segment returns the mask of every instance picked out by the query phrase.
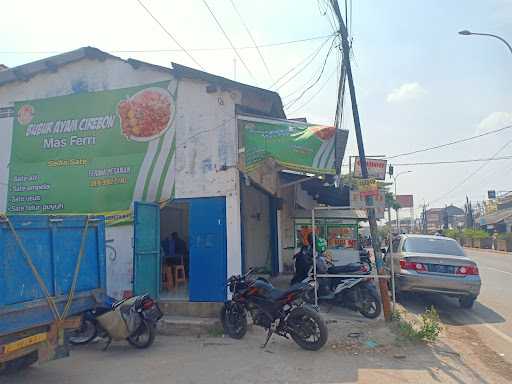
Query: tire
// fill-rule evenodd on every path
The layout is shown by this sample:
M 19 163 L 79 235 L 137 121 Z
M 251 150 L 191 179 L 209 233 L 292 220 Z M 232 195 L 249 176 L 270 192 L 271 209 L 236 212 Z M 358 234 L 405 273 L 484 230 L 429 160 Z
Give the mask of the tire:
M 322 348 L 328 340 L 328 331 L 324 321 L 320 314 L 311 308 L 305 306 L 294 309 L 290 314 L 286 320 L 292 339 L 303 349 L 312 351 L 316 351 Z M 313 336 L 312 332 L 318 333 L 317 337 L 313 340 L 307 340 Z M 313 327 L 317 328 L 314 330 L 311 328 Z
M 38 351 L 33 351 L 33 352 L 10 361 L 4 363 L 3 367 L 0 366 L 0 374 L 9 374 L 14 373 L 20 370 L 27 368 L 38 361 Z
M 467 296 L 459 298 L 459 304 L 461 308 L 466 309 L 470 309 L 473 307 L 475 300 L 476 302 L 476 297 L 470 296 Z
M 84 318 L 83 317 L 80 327 L 76 330 L 72 332 L 69 338 L 69 342 L 74 345 L 81 345 L 86 344 L 90 342 L 96 338 L 98 331 L 96 324 L 96 322 L 90 319 Z
M 155 325 L 143 319 L 141 324 L 138 330 L 132 335 L 127 338 L 127 340 L 130 344 L 136 348 L 140 349 L 144 349 L 149 347 L 153 344 L 156 334 Z
M 362 300 L 360 304 L 359 311 L 364 317 L 372 319 L 376 318 L 380 315 L 381 311 L 381 304 L 380 299 L 376 292 L 372 289 L 364 288 L 360 292 Z
M 247 317 L 245 309 L 241 304 L 234 303 L 230 301 L 230 302 L 225 303 L 221 310 L 220 316 L 223 329 L 224 333 L 228 335 L 234 339 L 241 339 L 245 336 L 248 327 L 247 322 Z
M 311 305 L 314 305 L 315 303 L 315 299 L 314 288 L 310 289 L 305 292 L 303 297 L 305 302 Z

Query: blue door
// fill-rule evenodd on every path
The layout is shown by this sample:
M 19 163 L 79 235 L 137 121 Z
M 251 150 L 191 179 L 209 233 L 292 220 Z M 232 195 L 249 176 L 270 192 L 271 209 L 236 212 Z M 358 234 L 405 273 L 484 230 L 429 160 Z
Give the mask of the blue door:
M 190 276 L 189 293 L 190 301 L 221 302 L 226 299 L 227 260 L 226 239 L 226 202 L 224 197 L 217 197 L 213 198 L 206 198 L 188 199 L 189 205 L 189 228 Z
M 152 298 L 158 298 L 160 289 L 160 208 L 158 204 L 150 203 L 135 202 L 134 207 L 134 248 L 133 287 L 134 294 L 150 294 Z

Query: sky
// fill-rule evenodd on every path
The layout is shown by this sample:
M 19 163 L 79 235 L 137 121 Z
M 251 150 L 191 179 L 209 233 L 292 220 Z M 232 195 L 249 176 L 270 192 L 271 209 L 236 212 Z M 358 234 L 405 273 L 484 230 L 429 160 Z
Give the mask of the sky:
M 283 99 L 288 117 L 305 117 L 313 123 L 333 124 L 336 101 L 339 49 L 335 43 L 327 56 L 334 22 L 325 13 L 324 0 L 207 0 L 208 4 L 240 55 L 239 59 L 202 0 L 141 0 L 145 5 L 195 60 L 186 55 L 146 12 L 136 0 L 86 1 L 21 0 L 7 3 L 8 17 L 3 17 L 0 26 L 0 62 L 11 67 L 84 46 L 93 46 L 124 58 L 130 57 L 168 67 L 174 62 L 198 68 L 198 64 L 208 72 L 279 92 Z M 391 1 L 347 0 L 349 33 L 352 40 L 351 56 L 365 148 L 368 155 L 395 155 L 464 138 L 512 124 L 512 55 L 501 41 L 487 37 L 457 35 L 460 29 L 497 34 L 512 42 L 512 0 Z M 505 191 L 512 190 L 512 159 L 478 163 L 442 165 L 400 165 L 421 162 L 459 160 L 512 155 L 512 128 L 476 140 L 436 150 L 390 159 L 396 173 L 410 171 L 397 178 L 398 194 L 413 194 L 416 206 L 442 207 L 446 204 L 463 205 L 466 195 L 474 202 L 484 200 L 488 190 Z M 345 163 L 349 155 L 357 155 L 350 103 L 346 101 L 342 125 L 350 131 Z M 264 62 L 260 57 L 238 14 L 237 9 L 260 49 Z M 302 42 L 270 46 L 266 45 L 310 38 L 314 39 Z M 345 1 L 339 0 L 344 14 Z M 163 52 L 148 52 L 148 50 L 172 50 Z

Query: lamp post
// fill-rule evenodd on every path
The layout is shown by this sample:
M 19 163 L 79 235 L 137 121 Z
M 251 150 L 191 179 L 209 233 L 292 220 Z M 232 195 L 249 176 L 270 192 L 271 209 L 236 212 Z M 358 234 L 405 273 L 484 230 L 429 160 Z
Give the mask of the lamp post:
M 394 182 L 394 186 L 395 198 L 396 200 L 397 192 L 397 179 L 400 175 L 410 173 L 412 173 L 411 169 L 407 171 L 403 171 L 398 173 L 397 175 L 393 176 Z M 396 219 L 397 231 L 399 235 L 400 233 L 399 213 L 399 209 L 398 207 L 396 210 Z
M 458 32 L 460 35 L 467 36 L 471 35 L 484 36 L 492 37 L 497 39 L 503 42 L 508 48 L 511 53 L 512 53 L 512 46 L 503 38 L 499 36 L 493 34 L 483 33 L 479 33 L 471 32 L 467 30 L 463 30 Z

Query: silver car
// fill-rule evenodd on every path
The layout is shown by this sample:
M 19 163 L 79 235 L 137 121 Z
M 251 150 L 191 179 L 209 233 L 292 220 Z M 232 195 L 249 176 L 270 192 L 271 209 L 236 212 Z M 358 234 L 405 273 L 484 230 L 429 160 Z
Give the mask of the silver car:
M 385 254 L 385 261 L 386 269 L 391 272 L 391 260 L 393 260 L 396 293 L 405 292 L 434 293 L 457 297 L 462 308 L 471 308 L 480 292 L 481 282 L 478 269 L 476 263 L 466 256 L 463 250 L 455 240 L 440 236 L 434 236 L 408 234 L 398 236 L 393 240 L 391 249 Z

